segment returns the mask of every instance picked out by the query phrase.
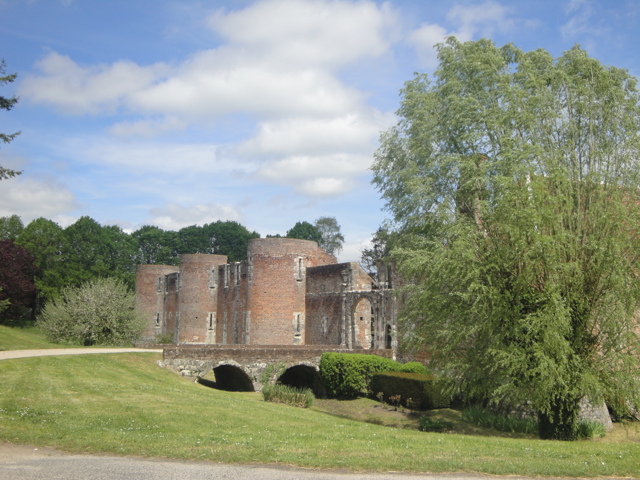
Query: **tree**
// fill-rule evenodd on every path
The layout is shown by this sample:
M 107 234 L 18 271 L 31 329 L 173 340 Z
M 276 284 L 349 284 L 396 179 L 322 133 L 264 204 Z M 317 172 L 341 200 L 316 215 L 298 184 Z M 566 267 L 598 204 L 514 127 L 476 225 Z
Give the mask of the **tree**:
M 380 227 L 373 235 L 370 247 L 364 247 L 361 252 L 361 258 L 360 262 L 364 269 L 371 275 L 377 274 L 377 265 L 379 261 L 388 260 L 392 244 L 392 236 L 386 228 Z
M 251 232 L 245 227 L 234 221 L 216 221 L 216 222 L 204 225 L 203 229 L 207 234 L 211 248 L 211 253 L 225 255 L 227 255 L 229 262 L 236 262 L 246 259 L 248 243 L 251 239 L 260 237 L 259 233 L 255 232 Z
M 37 269 L 34 264 L 34 258 L 26 249 L 10 240 L 1 240 L 0 245 L 0 306 L 3 302 L 6 308 L 3 314 L 4 321 L 14 321 L 22 317 L 22 309 L 31 309 L 35 308 L 36 288 L 34 280 Z
M 315 225 L 316 228 L 320 234 L 319 246 L 327 253 L 333 255 L 337 255 L 342 250 L 342 246 L 345 240 L 340 230 L 340 226 L 335 217 L 321 217 L 316 220 Z
M 538 411 L 541 438 L 576 439 L 578 404 L 582 398 L 638 403 L 638 308 L 640 304 L 640 236 L 637 231 L 640 220 L 640 102 L 635 79 L 624 70 L 603 66 L 576 46 L 554 60 L 544 49 L 525 53 L 511 44 L 498 48 L 489 40 L 461 43 L 452 37 L 438 47 L 439 67 L 432 82 L 423 74 L 404 84 L 398 124 L 383 134 L 373 167 L 375 181 L 398 232 L 420 228 L 420 233 L 403 234 L 403 246 L 393 252 L 403 275 L 413 280 L 403 314 L 402 327 L 414 345 L 423 345 L 441 369 L 464 396 L 511 404 L 527 401 Z
M 37 324 L 52 341 L 88 346 L 95 345 L 130 345 L 139 337 L 144 327 L 145 318 L 134 309 L 135 301 L 134 295 L 121 280 L 113 278 L 95 278 L 78 287 L 70 287 L 63 289 L 61 296 L 49 301 L 38 318 Z
M 24 228 L 22 221 L 18 215 L 14 215 L 7 217 L 0 217 L 0 240 L 15 240 L 20 234 Z
M 62 228 L 56 223 L 50 220 L 41 217 L 29 223 L 19 234 L 16 243 L 24 247 L 34 256 L 34 260 L 37 270 L 35 281 L 38 291 L 38 302 L 58 296 L 62 288 L 66 285 L 65 266 L 66 261 L 63 252 L 67 250 L 66 241 Z
M 145 225 L 131 234 L 135 245 L 134 251 L 135 264 L 177 265 L 179 260 L 176 253 L 177 233 L 170 231 L 165 231 L 160 228 L 155 226 Z
M 96 277 L 117 277 L 126 282 L 129 286 L 133 286 L 134 280 L 134 247 L 129 236 L 116 226 L 102 226 L 90 217 L 84 216 L 65 229 L 63 233 L 65 239 L 63 255 L 65 259 L 65 277 L 66 285 L 78 286 Z
M 4 75 L 6 64 L 3 58 L 0 62 L 0 86 L 13 82 L 16 78 L 17 74 Z M 6 97 L 0 96 L 0 108 L 9 111 L 18 102 L 18 98 L 14 96 L 10 97 Z M 5 168 L 0 165 L 0 180 L 7 179 L 20 174 L 21 172 Z M 4 143 L 10 143 L 14 138 L 20 134 L 20 131 L 12 134 L 5 134 L 0 132 L 0 139 Z
M 322 240 L 321 234 L 317 228 L 313 225 L 308 222 L 304 221 L 300 222 L 299 220 L 291 229 L 287 231 L 286 238 L 291 238 L 314 241 L 318 243 Z

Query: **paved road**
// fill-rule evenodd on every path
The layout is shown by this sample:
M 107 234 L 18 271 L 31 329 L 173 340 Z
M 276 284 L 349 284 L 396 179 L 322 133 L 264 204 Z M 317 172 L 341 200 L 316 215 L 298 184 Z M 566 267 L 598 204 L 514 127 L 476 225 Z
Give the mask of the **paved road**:
M 356 474 L 338 471 L 323 471 L 282 467 L 225 465 L 208 462 L 180 461 L 161 459 L 140 459 L 140 458 L 66 454 L 52 449 L 0 444 L 0 480 L 75 480 L 80 479 L 103 480 L 238 480 L 250 479 L 271 480 L 455 480 L 472 479 L 479 480 L 501 478 L 488 476 L 455 474 L 421 475 L 411 475 L 390 473 L 374 474 Z M 508 477 L 508 480 L 524 480 L 524 477 Z
M 162 353 L 163 350 L 159 349 L 118 348 L 69 348 L 65 349 L 50 349 L 28 350 L 18 350 L 0 351 L 0 360 L 41 356 L 75 355 L 84 354 L 122 353 L 137 352 L 149 352 Z

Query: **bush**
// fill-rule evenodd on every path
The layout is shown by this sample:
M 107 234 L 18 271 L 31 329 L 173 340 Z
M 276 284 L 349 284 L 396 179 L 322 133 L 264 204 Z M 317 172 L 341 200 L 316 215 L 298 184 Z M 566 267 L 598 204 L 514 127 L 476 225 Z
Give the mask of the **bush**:
M 515 433 L 536 434 L 538 431 L 538 423 L 536 419 L 528 417 L 523 417 L 512 415 L 501 414 L 492 412 L 479 405 L 474 405 L 464 409 L 462 413 L 462 419 L 471 423 L 486 428 L 492 428 L 499 431 Z
M 605 426 L 601 423 L 596 421 L 588 420 L 583 420 L 578 423 L 578 438 L 585 439 L 589 439 L 599 437 L 604 437 L 606 433 Z
M 134 296 L 120 280 L 109 278 L 97 278 L 77 287 L 63 289 L 61 296 L 48 302 L 37 319 L 37 324 L 53 342 L 87 346 L 96 345 L 131 345 L 140 335 L 144 326 L 144 319 L 134 308 Z
M 419 418 L 419 430 L 426 432 L 436 432 L 440 433 L 448 431 L 453 430 L 454 424 L 445 420 L 439 419 L 432 419 L 426 415 Z
M 307 388 L 303 389 L 299 389 L 287 385 L 277 384 L 267 384 L 263 386 L 262 393 L 264 401 L 287 404 L 289 405 L 307 408 L 311 407 L 315 398 L 311 390 Z
M 390 371 L 401 371 L 404 367 L 410 371 L 426 372 L 426 368 L 418 362 L 411 362 L 404 365 L 391 359 L 374 355 L 362 354 L 353 354 L 329 352 L 322 355 L 320 363 L 320 373 L 329 395 L 335 397 L 356 397 L 362 395 L 368 395 L 372 394 L 371 381 L 373 374 Z
M 430 375 L 425 374 L 398 372 L 386 372 L 373 375 L 371 386 L 372 390 L 383 399 L 387 399 L 394 398 L 398 399 L 397 403 L 409 408 L 425 410 L 441 408 L 447 408 L 450 403 L 449 397 L 443 393 L 442 386 L 442 382 Z

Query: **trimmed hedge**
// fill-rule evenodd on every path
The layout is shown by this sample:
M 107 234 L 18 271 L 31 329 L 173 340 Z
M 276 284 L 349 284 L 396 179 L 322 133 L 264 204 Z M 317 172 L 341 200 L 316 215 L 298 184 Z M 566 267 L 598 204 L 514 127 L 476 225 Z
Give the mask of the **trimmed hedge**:
M 398 403 L 408 408 L 424 410 L 443 408 L 449 407 L 450 403 L 449 397 L 442 392 L 442 381 L 437 379 L 431 375 L 414 373 L 398 372 L 386 372 L 373 375 L 371 384 L 371 388 L 377 397 L 381 392 L 384 399 L 396 398 Z
M 320 373 L 329 395 L 335 397 L 356 397 L 362 395 L 368 395 L 372 394 L 371 383 L 373 375 L 380 372 L 399 371 L 427 373 L 426 367 L 417 362 L 410 362 L 404 365 L 391 359 L 374 355 L 362 354 L 352 354 L 328 352 L 322 355 L 320 363 Z

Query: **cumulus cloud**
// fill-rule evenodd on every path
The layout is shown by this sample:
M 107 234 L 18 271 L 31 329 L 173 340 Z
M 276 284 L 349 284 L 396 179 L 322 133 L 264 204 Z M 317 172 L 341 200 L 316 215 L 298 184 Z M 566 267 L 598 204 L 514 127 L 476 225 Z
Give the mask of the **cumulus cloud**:
M 110 65 L 91 66 L 85 67 L 79 65 L 67 56 L 52 51 L 36 64 L 36 68 L 40 71 L 40 75 L 28 76 L 21 83 L 17 93 L 32 102 L 47 105 L 70 114 L 96 114 L 104 111 L 113 112 L 120 106 L 126 97 L 139 90 L 149 87 L 167 67 L 161 64 L 143 67 L 129 61 L 120 61 Z
M 380 56 L 389 49 L 389 33 L 395 22 L 394 14 L 386 4 L 379 6 L 372 2 L 352 2 L 336 0 L 265 0 L 253 4 L 242 10 L 228 13 L 222 10 L 211 16 L 208 21 L 212 29 L 230 43 L 252 51 L 260 57 L 280 65 L 310 66 L 332 68 L 344 65 L 361 58 Z
M 234 221 L 240 221 L 242 216 L 238 210 L 230 205 L 208 204 L 182 205 L 169 203 L 160 208 L 150 210 L 151 217 L 148 223 L 155 225 L 166 230 L 178 230 L 185 227 L 193 225 L 202 225 L 220 220 L 225 221 L 229 220 Z
M 36 218 L 43 217 L 58 221 L 67 218 L 64 214 L 78 209 L 79 205 L 71 191 L 64 185 L 52 179 L 40 180 L 23 177 L 17 177 L 8 181 L 2 181 L 2 195 L 0 195 L 0 216 L 19 215 L 25 225 Z
M 423 66 L 432 69 L 438 65 L 435 44 L 443 42 L 448 36 L 454 36 L 461 41 L 468 41 L 480 36 L 489 37 L 497 30 L 503 32 L 513 30 L 519 21 L 509 17 L 511 9 L 492 1 L 488 1 L 481 4 L 473 5 L 456 5 L 451 8 L 446 16 L 447 23 L 454 28 L 450 30 L 438 24 L 423 23 L 420 27 L 409 33 L 407 42 L 414 47 Z
M 52 51 L 37 64 L 38 74 L 25 76 L 19 93 L 33 102 L 74 114 L 128 115 L 107 128 L 110 138 L 93 137 L 66 139 L 56 146 L 60 158 L 73 158 L 84 164 L 136 173 L 151 172 L 155 175 L 233 174 L 287 187 L 297 194 L 313 198 L 340 195 L 356 187 L 358 180 L 368 169 L 380 130 L 391 124 L 390 117 L 368 106 L 366 93 L 350 85 L 341 75 L 359 61 L 378 58 L 389 53 L 397 19 L 388 4 L 369 1 L 321 0 L 261 0 L 235 10 L 220 10 L 206 18 L 206 24 L 221 42 L 218 46 L 194 52 L 188 57 L 172 64 L 139 65 L 128 60 L 106 65 L 81 65 L 66 56 Z M 212 132 L 212 142 L 176 144 L 153 139 L 182 130 L 190 132 L 196 129 Z M 225 123 L 242 117 L 244 138 L 224 139 Z

